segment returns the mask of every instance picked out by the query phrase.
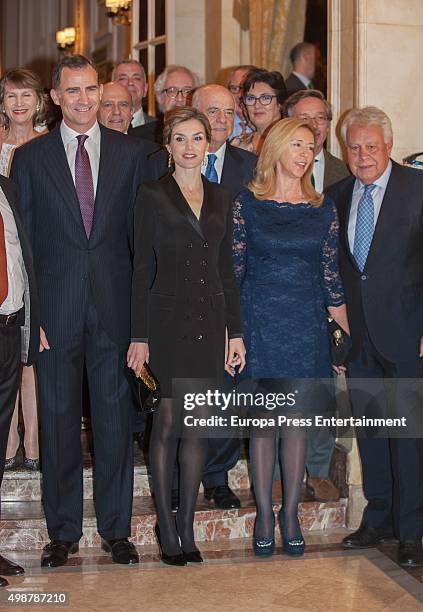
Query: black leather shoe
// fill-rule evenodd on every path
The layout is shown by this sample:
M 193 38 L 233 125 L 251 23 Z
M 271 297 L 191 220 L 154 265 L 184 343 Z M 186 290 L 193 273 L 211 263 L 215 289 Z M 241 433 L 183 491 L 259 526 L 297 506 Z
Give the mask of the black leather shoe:
M 0 576 L 0 588 L 3 587 L 5 587 L 9 585 L 8 581 L 4 578 Z
M 347 536 L 342 541 L 342 547 L 350 549 L 363 549 L 375 547 L 384 541 L 393 538 L 392 532 L 365 526 L 361 526 L 358 530 Z
M 51 540 L 51 542 L 44 547 L 41 557 L 41 567 L 46 567 L 50 568 L 62 566 L 66 564 L 68 560 L 68 555 L 78 552 L 79 548 L 78 542 L 73 542 L 58 540 Z
M 15 576 L 24 574 L 24 568 L 0 555 L 0 574 L 7 576 Z
M 111 553 L 113 562 L 120 564 L 130 565 L 139 563 L 139 555 L 134 545 L 125 538 L 120 539 L 108 540 L 102 540 L 102 549 Z
M 401 566 L 410 567 L 416 567 L 423 566 L 423 555 L 422 540 L 405 540 L 400 542 L 398 557 L 398 561 Z
M 181 566 L 185 566 L 187 563 L 186 557 L 183 552 L 173 555 L 167 554 L 163 551 L 160 536 L 160 532 L 158 524 L 156 524 L 154 529 L 160 551 L 160 555 L 161 561 L 168 565 Z
M 187 563 L 202 563 L 203 559 L 199 550 L 193 550 L 195 551 L 187 552 L 183 551 Z
M 215 507 L 221 509 L 241 508 L 241 503 L 239 499 L 233 492 L 228 485 L 220 485 L 218 486 L 204 489 L 204 497 L 207 501 L 214 502 Z
M 172 489 L 171 492 L 171 506 L 172 512 L 176 512 L 179 508 L 179 490 L 177 489 Z

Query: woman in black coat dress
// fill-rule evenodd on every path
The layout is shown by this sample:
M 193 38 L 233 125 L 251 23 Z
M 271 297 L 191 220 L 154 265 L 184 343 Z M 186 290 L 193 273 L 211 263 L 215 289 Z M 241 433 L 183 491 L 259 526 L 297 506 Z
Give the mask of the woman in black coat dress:
M 196 109 L 180 108 L 172 111 L 165 118 L 164 138 L 170 157 L 174 159 L 175 171 L 159 181 L 147 183 L 140 188 L 135 210 L 135 247 L 132 306 L 134 329 L 138 329 L 136 341 L 128 354 L 128 365 L 137 372 L 147 360 L 161 385 L 163 400 L 154 416 L 150 447 L 150 461 L 157 515 L 156 534 L 160 543 L 162 560 L 168 563 L 182 565 L 189 561 L 202 561 L 194 542 L 193 527 L 195 506 L 207 451 L 206 440 L 199 435 L 182 436 L 179 446 L 180 482 L 180 503 L 175 523 L 171 508 L 172 475 L 179 441 L 177 432 L 179 425 L 178 412 L 172 404 L 172 378 L 222 378 L 224 368 L 233 375 L 235 366 L 244 367 L 245 353 L 242 337 L 238 289 L 233 273 L 232 254 L 232 203 L 230 193 L 217 184 L 208 182 L 201 174 L 201 167 L 210 139 L 210 128 L 207 118 Z

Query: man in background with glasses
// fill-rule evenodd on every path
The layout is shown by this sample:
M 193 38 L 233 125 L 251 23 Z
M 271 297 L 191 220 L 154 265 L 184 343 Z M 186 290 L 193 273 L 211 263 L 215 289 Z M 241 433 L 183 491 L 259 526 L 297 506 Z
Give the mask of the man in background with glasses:
M 312 180 L 318 192 L 323 192 L 328 187 L 349 176 L 348 169 L 344 162 L 330 154 L 324 147 L 329 131 L 332 114 L 330 105 L 319 90 L 309 90 L 305 89 L 292 94 L 285 102 L 283 109 L 283 117 L 295 117 L 307 121 L 312 127 L 315 133 L 316 143 Z M 325 502 L 339 499 L 339 492 L 330 479 L 329 474 L 330 463 L 335 445 L 335 438 L 329 428 L 320 428 L 319 432 L 315 430 L 311 432 L 308 439 L 306 459 L 306 467 L 308 476 L 307 485 L 315 500 Z
M 164 114 L 173 108 L 186 106 L 190 104 L 192 92 L 198 84 L 196 76 L 186 67 L 178 65 L 169 65 L 164 70 L 157 78 L 154 85 L 156 99 L 160 114 L 155 121 L 139 127 L 131 131 L 131 135 L 149 140 L 157 143 L 163 145 L 163 122 Z
M 230 141 L 235 137 L 250 133 L 252 130 L 248 123 L 247 119 L 244 114 L 241 102 L 243 93 L 243 83 L 248 74 L 249 71 L 255 69 L 256 67 L 252 65 L 242 65 L 235 68 L 230 74 L 227 87 L 232 94 L 235 106 L 234 125 L 232 133 L 229 138 Z
M 311 125 L 315 132 L 316 137 L 315 160 L 313 171 L 313 179 L 315 188 L 318 192 L 322 192 L 331 185 L 341 180 L 349 175 L 348 169 L 345 163 L 341 160 L 330 154 L 324 147 L 329 132 L 330 124 L 332 117 L 332 111 L 329 103 L 321 92 L 317 90 L 301 90 L 291 95 L 285 102 L 283 108 L 283 117 L 294 117 L 305 120 Z

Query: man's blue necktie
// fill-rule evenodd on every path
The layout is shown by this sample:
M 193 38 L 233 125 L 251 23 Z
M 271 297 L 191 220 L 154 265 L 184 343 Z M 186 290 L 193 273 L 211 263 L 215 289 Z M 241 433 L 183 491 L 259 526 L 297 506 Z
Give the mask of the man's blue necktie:
M 216 154 L 210 153 L 208 155 L 208 161 L 204 176 L 211 182 L 219 183 L 218 182 L 218 176 L 217 172 L 215 168 L 215 162 L 217 158 Z
M 358 203 L 357 216 L 356 222 L 353 253 L 360 271 L 364 270 L 374 231 L 374 205 L 372 191 L 376 186 L 375 184 L 365 185 L 364 192 Z

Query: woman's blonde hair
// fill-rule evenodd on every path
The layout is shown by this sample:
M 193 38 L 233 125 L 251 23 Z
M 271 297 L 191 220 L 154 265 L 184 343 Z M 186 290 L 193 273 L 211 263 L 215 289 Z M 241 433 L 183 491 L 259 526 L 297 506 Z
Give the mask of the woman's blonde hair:
M 304 127 L 310 131 L 315 139 L 313 128 L 306 121 L 296 118 L 285 118 L 274 124 L 267 134 L 258 159 L 254 179 L 249 183 L 248 187 L 254 194 L 257 199 L 265 199 L 274 194 L 276 190 L 277 174 L 277 163 L 283 153 L 289 145 L 295 133 L 299 128 Z M 315 190 L 311 182 L 311 177 L 313 169 L 313 164 L 312 162 L 301 179 L 301 187 L 307 201 L 317 207 L 321 205 L 323 201 L 323 196 Z

